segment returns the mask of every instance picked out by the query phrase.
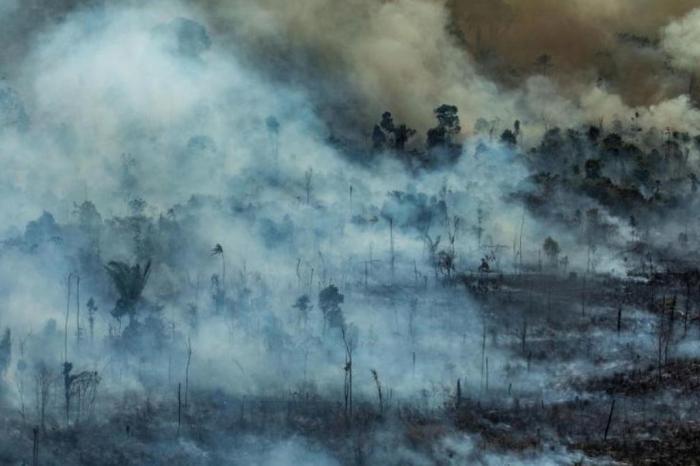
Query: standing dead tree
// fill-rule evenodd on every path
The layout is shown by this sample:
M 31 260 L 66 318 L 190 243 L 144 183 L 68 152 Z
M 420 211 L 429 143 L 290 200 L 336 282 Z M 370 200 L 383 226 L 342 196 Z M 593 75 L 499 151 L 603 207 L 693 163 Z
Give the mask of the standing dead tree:
M 177 420 L 177 436 L 179 437 L 181 422 L 181 383 L 178 383 L 177 399 L 178 403 Z
M 485 213 L 483 209 L 482 209 L 480 205 L 477 209 L 477 225 L 473 229 L 476 236 L 477 242 L 477 250 L 481 251 L 481 242 L 483 234 L 485 230 L 483 224 L 485 217 Z
M 74 375 L 71 372 L 74 365 L 67 361 L 63 365 L 63 383 L 65 402 L 66 425 L 70 424 L 70 418 L 71 402 L 77 397 L 76 412 L 76 421 L 80 421 L 80 416 L 81 412 L 86 410 L 90 412 L 94 406 L 95 400 L 97 396 L 97 386 L 100 382 L 100 377 L 96 371 L 84 371 Z
M 46 409 L 47 409 L 51 392 L 51 388 L 56 376 L 47 364 L 42 361 L 40 361 L 36 364 L 34 373 L 35 389 L 35 406 L 40 425 L 42 432 L 46 432 Z
M 346 421 L 350 426 L 352 419 L 353 406 L 352 379 L 352 355 L 354 342 L 353 341 L 353 337 L 344 324 L 341 328 L 341 333 L 345 351 L 344 378 L 344 412 Z
M 439 235 L 433 240 L 426 230 L 426 232 L 424 232 L 422 237 L 429 255 L 429 259 L 430 263 L 434 270 L 435 280 L 437 283 L 440 267 L 440 263 L 438 255 L 438 248 L 441 240 L 441 236 Z
M 669 302 L 664 295 L 659 305 L 652 297 L 652 307 L 657 307 L 659 314 L 657 318 L 656 328 L 657 348 L 657 367 L 659 382 L 662 378 L 662 370 L 668 358 L 668 352 L 670 343 L 673 337 L 673 329 L 674 323 L 673 314 L 675 311 L 675 298 Z
M 71 288 L 72 280 L 74 276 L 73 272 L 68 274 L 66 281 L 67 289 L 67 296 L 65 317 L 64 334 L 64 364 L 67 363 L 68 357 L 68 329 L 70 309 L 71 299 Z
M 373 258 L 373 247 L 370 241 L 369 250 L 369 256 L 367 260 L 363 261 L 364 267 L 364 289 L 368 291 L 369 281 L 371 279 L 370 275 L 374 268 L 376 264 L 382 262 Z
M 77 397 L 76 412 L 76 421 L 80 420 L 81 412 L 86 410 L 89 412 L 94 406 L 97 387 L 100 381 L 97 371 L 84 371 L 74 375 L 72 374 L 73 364 L 65 361 L 63 369 L 66 426 L 70 421 L 71 401 Z
M 185 380 L 185 394 L 184 407 L 187 408 L 188 404 L 188 399 L 189 377 L 189 372 L 191 360 L 192 351 L 191 340 L 188 336 L 187 343 L 186 351 L 187 357 L 186 361 Z
M 64 326 L 64 362 L 68 361 L 68 331 L 72 292 L 73 284 L 75 280 L 76 298 L 76 349 L 79 350 L 82 331 L 80 325 L 80 275 L 76 272 L 70 272 L 67 277 L 66 282 L 67 287 L 65 321 Z
M 90 341 L 92 345 L 94 342 L 94 330 L 95 316 L 98 309 L 97 305 L 96 305 L 94 300 L 91 296 L 87 302 L 88 316 L 89 329 L 90 335 Z
M 306 203 L 308 205 L 310 204 L 310 200 L 312 188 L 313 169 L 310 168 L 304 172 L 304 187 Z
M 460 227 L 461 217 L 454 215 L 451 222 L 448 222 L 447 227 L 448 228 L 447 232 L 449 243 L 449 248 L 452 255 L 456 256 L 455 244 Z
M 25 358 L 25 348 L 27 341 L 32 335 L 31 331 L 24 337 L 19 339 L 19 359 L 17 363 L 17 368 L 16 383 L 20 400 L 20 412 L 23 420 L 26 420 L 25 397 L 25 373 L 27 369 L 27 364 Z M 8 358 L 4 363 L 0 363 L 0 366 L 6 367 L 9 362 Z M 8 352 L 6 348 L 3 352 L 5 357 L 1 359 L 5 359 Z M 11 340 L 8 339 L 8 341 L 11 351 Z M 4 344 L 0 344 L 0 347 L 5 346 Z
M 379 379 L 378 373 L 375 369 L 371 369 L 371 373 L 376 386 L 378 399 L 379 409 L 380 415 L 383 415 L 384 408 L 383 397 L 381 386 Z
M 461 383 L 461 379 L 457 378 L 456 394 L 455 405 L 457 409 L 459 409 L 461 405 L 462 395 Z
M 80 275 L 76 273 L 75 275 L 76 285 L 76 302 L 75 300 L 76 308 L 76 350 L 80 352 L 80 344 L 82 337 L 82 330 L 80 324 Z
M 78 374 L 72 384 L 73 393 L 73 397 L 77 398 L 76 407 L 76 422 L 79 422 L 84 412 L 89 418 L 94 412 L 95 403 L 97 394 L 97 389 L 101 379 L 96 371 L 85 371 Z
M 38 466 L 38 435 L 39 431 L 38 426 L 36 426 L 32 429 L 33 437 L 33 454 L 32 465 L 34 466 Z
M 3 333 L 3 335 L 0 339 L 0 381 L 7 371 L 9 369 L 12 358 L 12 332 L 8 326 Z
M 216 279 L 216 298 L 217 312 L 220 311 L 220 305 L 226 306 L 226 267 L 225 254 L 223 248 L 218 242 L 211 251 L 212 256 L 221 256 L 221 278 L 220 282 Z M 214 281 L 214 277 L 212 277 L 212 281 Z
M 395 258 L 394 237 L 393 232 L 394 222 L 393 217 L 389 217 L 390 237 L 390 260 L 391 282 L 392 287 L 394 283 L 395 271 Z
M 684 310 L 683 317 L 684 335 L 687 334 L 688 328 L 688 322 L 689 316 L 692 310 L 692 296 L 691 290 L 697 287 L 698 283 L 700 283 L 700 271 L 693 269 L 694 270 L 687 271 L 682 274 L 682 282 L 685 288 Z
M 485 387 L 487 387 L 488 382 L 484 383 L 488 376 L 486 375 L 488 363 L 488 359 L 486 356 L 486 335 L 487 331 L 485 321 L 482 326 L 483 328 L 482 336 L 481 355 L 481 373 L 480 388 L 483 393 Z
M 523 239 L 525 220 L 525 210 L 523 209 L 520 226 L 518 240 L 518 245 L 516 250 L 515 238 L 514 241 L 513 247 L 514 253 L 514 269 L 517 269 L 519 276 L 523 271 Z
M 65 413 L 66 426 L 69 424 L 70 409 L 71 397 L 71 387 L 75 376 L 73 376 L 69 373 L 72 371 L 72 364 L 68 362 L 64 362 L 63 368 L 64 386 Z
M 301 258 L 297 258 L 297 262 L 295 271 L 297 279 L 297 284 L 299 289 L 303 288 L 302 287 L 302 283 L 301 270 L 302 259 Z
M 613 415 L 615 404 L 615 398 L 612 399 L 612 400 L 610 409 L 608 417 L 604 434 L 604 441 L 607 441 L 607 439 Z

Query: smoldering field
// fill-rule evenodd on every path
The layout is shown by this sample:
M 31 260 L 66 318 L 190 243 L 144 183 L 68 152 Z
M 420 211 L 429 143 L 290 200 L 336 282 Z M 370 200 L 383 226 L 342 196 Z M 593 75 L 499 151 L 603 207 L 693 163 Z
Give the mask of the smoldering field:
M 581 16 L 579 1 L 568 7 L 532 2 L 552 15 L 572 19 L 618 67 L 637 66 L 658 76 L 653 86 L 602 65 L 584 43 L 566 60 L 543 37 L 514 52 L 502 41 L 540 30 L 531 10 L 513 5 L 409 0 L 386 2 L 360 0 L 341 6 L 322 0 L 292 2 L 19 2 L 0 0 L 0 71 L 1 243 L 0 265 L 0 462 L 4 464 L 416 464 L 691 464 L 698 458 L 699 296 L 697 201 L 700 143 L 694 83 L 700 22 L 692 1 L 652 5 L 636 24 L 618 18 L 632 6 L 622 0 Z

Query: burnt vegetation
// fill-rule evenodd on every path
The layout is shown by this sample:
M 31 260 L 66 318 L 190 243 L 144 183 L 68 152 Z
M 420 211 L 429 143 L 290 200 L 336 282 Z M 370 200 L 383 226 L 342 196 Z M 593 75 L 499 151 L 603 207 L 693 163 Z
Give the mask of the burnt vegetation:
M 473 440 L 471 460 L 497 455 L 545 457 L 564 450 L 564 461 L 687 464 L 697 458 L 700 314 L 700 279 L 697 235 L 688 220 L 680 231 L 676 227 L 697 203 L 696 157 L 700 139 L 684 133 L 628 128 L 615 131 L 602 128 L 550 129 L 533 149 L 520 149 L 521 123 L 503 130 L 500 139 L 477 128 L 472 139 L 458 144 L 459 122 L 455 106 L 437 107 L 438 126 L 428 132 L 424 149 L 406 145 L 416 133 L 384 114 L 369 143 L 373 157 L 396 157 L 416 176 L 446 167 L 506 156 L 504 164 L 525 168 L 525 175 L 497 204 L 518 213 L 512 246 L 495 244 L 490 219 L 496 206 L 480 204 L 469 219 L 446 185 L 436 192 L 390 191 L 378 202 L 366 201 L 341 220 L 360 231 L 376 230 L 385 244 L 369 245 L 361 261 L 316 253 L 292 259 L 289 283 L 276 281 L 221 243 L 195 241 L 194 220 L 209 208 L 222 216 L 242 214 L 246 227 L 291 245 L 303 229 L 287 217 L 286 233 L 258 207 L 254 197 L 231 197 L 223 203 L 197 196 L 154 217 L 141 197 L 128 200 L 129 215 L 105 219 L 90 200 L 76 205 L 71 222 L 59 224 L 49 212 L 27 225 L 25 233 L 4 241 L 2 253 L 44 258 L 49 249 L 66 257 L 64 327 L 53 318 L 32 329 L 7 327 L 0 342 L 0 372 L 3 376 L 3 460 L 15 464 L 217 464 L 232 454 L 221 442 L 244 443 L 248 435 L 271 439 L 300 435 L 318 447 L 337 451 L 337 458 L 348 464 L 377 463 L 397 444 L 439 462 L 445 440 L 467 434 Z M 330 214 L 320 202 L 313 203 L 311 169 L 298 185 L 300 204 L 312 218 Z M 269 369 L 252 376 L 239 351 L 258 341 Z M 199 355 L 214 328 L 228 359 Z M 416 258 L 394 242 L 409 237 L 423 247 Z M 205 460 L 184 449 L 184 439 L 208 454 Z M 449 348 L 430 349 L 436 338 L 449 341 Z M 105 256 L 118 241 L 122 258 Z M 547 227 L 525 225 L 526 218 Z M 211 370 L 234 374 L 218 378 Z
M 92 113 L 70 113 L 66 97 L 45 89 L 24 107 L 21 93 L 0 82 L 0 143 L 31 160 L 31 172 L 14 156 L 7 165 L 17 185 L 0 186 L 8 214 L 0 234 L 0 465 L 210 465 L 697 464 L 700 457 L 700 167 L 700 133 L 648 125 L 654 118 L 632 110 L 569 127 L 544 115 L 502 119 L 448 102 L 433 102 L 420 122 L 409 108 L 380 109 L 374 120 L 345 105 L 357 96 L 327 62 L 336 54 L 321 49 L 294 57 L 328 73 L 312 95 L 334 94 L 333 103 L 308 102 L 280 82 L 311 79 L 303 72 L 276 62 L 288 49 L 268 38 L 236 59 L 248 66 L 268 53 L 275 78 L 262 87 L 267 65 L 243 72 L 197 21 L 177 18 L 144 31 L 127 11 L 114 27 L 99 2 L 85 2 L 87 25 L 61 31 L 61 22 L 76 2 L 54 2 L 30 28 L 32 11 L 16 16 L 27 37 L 57 16 L 58 43 L 38 54 L 71 65 L 47 76 L 74 82 L 73 37 L 101 39 L 99 68 L 128 57 L 115 43 L 133 36 L 145 69 L 100 73 L 108 88 L 84 91 L 109 110 L 93 128 Z M 484 39 L 501 35 L 513 20 L 508 2 L 478 1 L 464 20 L 471 28 L 437 44 L 446 49 L 458 40 L 475 58 L 473 65 L 497 72 L 502 67 Z M 544 50 L 526 60 L 536 78 L 531 84 L 536 95 L 559 66 L 556 58 Z M 658 39 L 623 32 L 614 39 L 641 53 L 661 53 Z M 525 94 L 513 93 L 513 108 L 535 106 Z M 74 163 L 66 153 L 104 151 Z M 510 72 L 501 80 L 515 89 L 523 77 Z M 674 101 L 691 116 L 696 111 L 690 98 Z M 480 85 L 497 94 L 499 86 L 474 76 Z M 398 4 L 419 2 L 380 2 L 390 13 Z M 472 63 L 455 73 L 469 77 Z M 225 38 L 238 44 L 241 31 Z

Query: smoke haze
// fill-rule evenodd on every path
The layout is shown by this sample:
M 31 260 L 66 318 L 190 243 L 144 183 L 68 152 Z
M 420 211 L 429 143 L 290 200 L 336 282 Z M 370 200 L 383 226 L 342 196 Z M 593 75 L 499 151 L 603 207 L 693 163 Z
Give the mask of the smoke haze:
M 668 409 L 669 386 L 693 369 L 698 353 L 696 263 L 699 259 L 700 116 L 696 76 L 700 55 L 700 5 L 698 1 L 508 0 L 182 0 L 176 1 L 0 0 L 0 328 L 0 424 L 11 434 L 0 440 L 0 464 L 45 464 L 572 464 L 610 464 L 611 458 L 635 462 L 625 435 L 647 440 L 661 413 L 695 424 L 697 400 L 687 393 Z M 650 393 L 604 385 L 622 371 Z M 609 392 L 623 407 L 625 428 L 610 405 Z M 677 431 L 656 426 L 664 443 Z

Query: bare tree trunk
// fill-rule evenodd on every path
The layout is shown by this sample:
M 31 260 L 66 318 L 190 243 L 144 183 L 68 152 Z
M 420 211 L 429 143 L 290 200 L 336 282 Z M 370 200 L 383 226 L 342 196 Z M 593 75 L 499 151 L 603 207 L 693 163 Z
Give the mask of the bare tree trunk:
M 80 277 L 77 273 L 75 277 L 76 279 L 76 350 L 79 351 L 81 335 L 80 320 Z
M 524 227 L 525 217 L 525 212 L 523 208 L 519 237 L 519 253 L 518 251 L 519 259 L 519 271 L 520 275 L 522 273 L 523 265 L 523 255 L 522 244 Z
M 364 266 L 364 284 L 365 292 L 367 291 L 368 287 L 368 263 L 369 262 L 365 261 Z
M 459 378 L 458 378 L 457 382 L 456 399 L 456 406 L 458 409 L 460 408 L 462 395 L 461 390 L 461 382 Z
M 68 328 L 70 307 L 71 297 L 71 282 L 73 275 L 72 273 L 69 273 L 67 280 L 67 295 L 66 310 L 64 330 L 64 363 L 66 363 L 68 359 Z
M 353 375 L 352 370 L 353 372 L 352 363 L 352 358 L 350 355 L 349 364 L 349 416 L 350 422 L 352 422 L 353 408 Z
M 394 247 L 393 224 L 393 218 L 389 217 L 390 235 L 390 250 L 391 256 L 390 260 L 391 272 L 391 284 L 393 287 L 395 275 L 395 252 Z
M 33 433 L 33 456 L 32 465 L 34 466 L 38 466 L 38 436 L 39 430 L 38 426 L 35 426 L 32 431 Z
M 185 400 L 184 405 L 186 409 L 188 405 L 188 398 L 189 376 L 189 371 L 191 359 L 192 352 L 191 343 L 190 337 L 188 337 L 187 344 L 187 360 L 186 364 L 185 383 Z
M 482 340 L 481 357 L 481 380 L 480 384 L 483 392 L 484 385 L 485 365 L 486 358 L 485 356 L 486 336 L 486 327 L 484 323 L 483 328 Z
M 622 309 L 622 305 L 619 305 L 618 309 L 617 318 L 617 331 L 618 335 L 620 334 L 621 330 L 621 321 Z
M 488 395 L 489 385 L 489 362 L 488 357 L 486 357 L 485 362 L 485 390 Z
M 611 423 L 613 415 L 613 413 L 615 405 L 615 398 L 613 398 L 610 409 L 604 434 L 604 441 L 606 441 L 608 436 L 609 430 Z
M 375 369 L 371 369 L 371 373 L 375 382 L 377 390 L 379 407 L 380 415 L 383 415 L 384 408 L 382 390 L 377 371 Z
M 684 324 L 684 337 L 687 333 L 688 327 L 688 316 L 690 312 L 691 305 L 690 300 L 690 279 L 686 276 L 686 294 L 685 301 Z
M 70 373 L 72 369 L 72 364 L 68 362 L 65 362 L 63 371 L 64 381 L 65 412 L 66 424 L 68 427 L 69 421 L 70 407 L 71 395 L 70 390 L 71 392 L 72 377 Z
M 313 171 L 310 167 L 305 173 L 305 186 L 306 200 L 306 204 L 309 205 L 310 203 L 310 196 L 312 188 L 312 183 Z
M 40 422 L 42 432 L 46 432 L 45 422 L 46 416 L 46 406 L 48 402 L 50 393 L 49 390 L 50 388 L 51 376 L 48 372 L 48 370 L 45 366 L 40 365 L 37 370 L 37 374 L 35 375 L 36 389 L 36 407 Z
M 662 313 L 659 317 L 658 326 L 658 333 L 657 337 L 658 341 L 658 362 L 657 360 L 658 378 L 660 382 L 662 379 L 662 374 L 663 352 L 663 347 L 665 335 L 664 336 L 665 331 L 664 327 L 665 309 L 662 308 Z
M 177 429 L 177 434 L 179 437 L 181 422 L 181 383 L 178 383 L 178 416 L 177 420 L 178 424 Z
M 222 261 L 222 285 L 221 283 L 222 289 L 222 304 L 225 311 L 226 308 L 226 269 L 225 254 L 223 251 L 221 255 Z
M 345 327 L 341 328 L 341 332 L 345 349 L 345 363 L 344 370 L 345 374 L 344 389 L 345 413 L 346 421 L 350 427 L 352 420 L 353 403 L 352 388 L 352 341 L 349 341 Z

